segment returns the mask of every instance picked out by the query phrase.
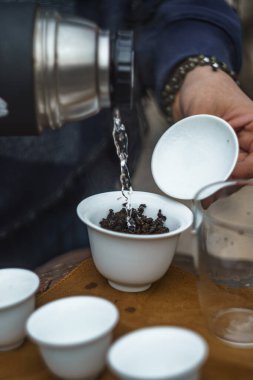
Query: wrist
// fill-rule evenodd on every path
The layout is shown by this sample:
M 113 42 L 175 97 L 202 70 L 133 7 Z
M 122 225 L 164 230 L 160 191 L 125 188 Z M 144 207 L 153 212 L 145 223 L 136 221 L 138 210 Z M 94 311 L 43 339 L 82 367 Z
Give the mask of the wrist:
M 214 114 L 218 116 L 222 117 L 222 111 L 220 108 L 224 102 L 228 100 L 230 93 L 234 94 L 234 87 L 239 87 L 230 76 L 221 70 L 214 72 L 208 66 L 201 67 L 199 66 L 187 74 L 182 84 L 175 97 L 172 107 L 172 118 L 174 122 L 180 120 L 181 118 L 200 113 Z M 225 99 L 219 104 L 220 95 Z M 230 91 L 228 94 L 228 87 Z
M 239 83 L 234 72 L 230 70 L 227 65 L 221 62 L 217 61 L 215 57 L 206 57 L 202 55 L 193 57 L 189 57 L 178 65 L 173 71 L 168 80 L 162 92 L 162 107 L 167 119 L 168 123 L 171 123 L 179 118 L 180 98 L 182 91 L 191 87 L 195 88 L 195 92 L 191 90 L 191 97 L 194 98 L 194 95 L 197 95 L 196 91 L 198 91 L 198 84 L 203 81 L 202 86 L 206 86 L 206 81 L 213 81 L 214 79 L 219 82 L 219 77 L 226 76 L 234 85 Z

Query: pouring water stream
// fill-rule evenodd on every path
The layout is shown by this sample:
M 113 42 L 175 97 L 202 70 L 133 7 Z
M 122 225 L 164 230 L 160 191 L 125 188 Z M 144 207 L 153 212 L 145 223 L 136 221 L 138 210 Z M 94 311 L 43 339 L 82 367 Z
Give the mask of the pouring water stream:
M 125 205 L 127 216 L 127 223 L 128 229 L 134 231 L 136 227 L 135 223 L 131 216 L 132 211 L 131 202 L 131 195 L 133 191 L 129 171 L 127 164 L 128 158 L 128 138 L 125 127 L 121 120 L 119 109 L 115 108 L 113 114 L 113 136 L 114 142 L 116 149 L 117 154 L 120 160 L 120 164 L 121 172 L 120 178 L 121 188 L 122 194 L 126 200 Z

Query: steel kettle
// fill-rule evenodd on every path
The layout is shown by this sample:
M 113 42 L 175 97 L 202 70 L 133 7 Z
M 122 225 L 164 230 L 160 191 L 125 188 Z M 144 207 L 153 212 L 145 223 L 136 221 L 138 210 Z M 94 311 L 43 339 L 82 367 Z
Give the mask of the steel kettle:
M 62 126 L 66 123 L 84 119 L 98 113 L 102 108 L 125 105 L 131 105 L 134 85 L 134 64 L 133 31 L 119 31 L 114 36 L 108 31 L 99 29 L 97 25 L 81 18 L 69 16 L 63 16 L 51 9 L 41 8 L 33 4 L 1 3 L 0 8 L 0 135 L 32 135 L 37 134 L 48 128 L 54 129 Z

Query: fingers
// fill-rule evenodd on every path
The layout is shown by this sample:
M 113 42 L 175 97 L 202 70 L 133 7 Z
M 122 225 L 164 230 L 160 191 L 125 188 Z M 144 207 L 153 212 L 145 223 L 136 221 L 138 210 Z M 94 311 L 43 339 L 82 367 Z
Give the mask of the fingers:
M 232 178 L 237 179 L 245 179 L 252 178 L 253 176 L 253 126 L 252 124 L 248 124 L 248 125 L 238 132 L 237 133 L 240 150 L 239 156 L 238 158 L 238 162 L 232 174 Z
M 239 156 L 239 159 L 237 164 L 232 174 L 232 178 L 235 179 L 246 179 L 253 178 L 253 153 L 249 154 L 248 154 L 245 152 L 241 152 Z
M 237 133 L 239 145 L 241 150 L 242 150 L 249 153 L 253 152 L 253 130 L 245 128 L 238 133 Z

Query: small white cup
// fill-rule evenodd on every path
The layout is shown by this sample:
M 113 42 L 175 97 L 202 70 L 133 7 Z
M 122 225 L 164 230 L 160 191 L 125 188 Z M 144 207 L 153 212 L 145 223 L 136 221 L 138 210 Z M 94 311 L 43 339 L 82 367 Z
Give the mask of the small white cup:
M 199 371 L 207 357 L 208 353 L 208 346 L 204 339 L 199 335 L 191 330 L 178 327 L 160 326 L 158 327 L 151 327 L 140 329 L 126 335 L 119 339 L 113 344 L 108 352 L 107 358 L 108 364 L 113 373 L 117 375 L 120 379 L 127 380 L 197 380 L 199 377 Z
M 39 286 L 39 277 L 30 270 L 15 268 L 0 269 L 0 351 L 7 351 L 16 348 L 22 344 L 26 335 L 25 326 L 27 319 L 34 309 L 35 305 L 35 294 Z
M 205 114 L 200 115 L 196 115 L 185 118 L 172 125 L 161 137 L 157 143 L 153 152 L 151 164 L 152 175 L 157 185 L 164 193 L 177 199 L 185 199 L 192 200 L 197 192 L 205 186 L 214 182 L 226 180 L 232 172 L 236 164 L 238 158 L 239 148 L 238 140 L 235 132 L 231 126 L 224 120 L 218 117 Z
M 95 379 L 102 370 L 105 364 L 107 351 L 111 342 L 112 336 L 112 331 L 119 319 L 119 314 L 117 309 L 114 304 L 102 298 L 90 296 L 75 296 L 73 297 L 66 297 L 56 301 L 53 301 L 43 306 L 34 312 L 27 321 L 27 331 L 30 338 L 38 345 L 43 358 L 49 369 L 56 375 L 63 379 Z
M 175 201 L 161 195 L 145 192 L 134 191 L 131 196 L 131 207 L 138 208 L 141 203 L 146 204 L 145 215 L 156 219 L 159 208 L 167 218 L 165 224 L 171 231 L 165 233 L 149 235 L 138 235 L 112 231 L 101 227 L 99 222 L 107 216 L 109 209 L 113 209 L 115 212 L 122 209 L 122 205 L 125 201 L 121 192 L 114 192 L 102 193 L 86 198 L 78 205 L 77 210 L 78 216 L 88 227 L 89 238 L 93 260 L 97 269 L 108 281 L 110 285 L 118 290 L 128 292 L 140 292 L 149 288 L 151 284 L 161 278 L 167 271 L 172 261 L 180 234 L 190 226 L 192 222 L 192 212 L 185 206 Z

